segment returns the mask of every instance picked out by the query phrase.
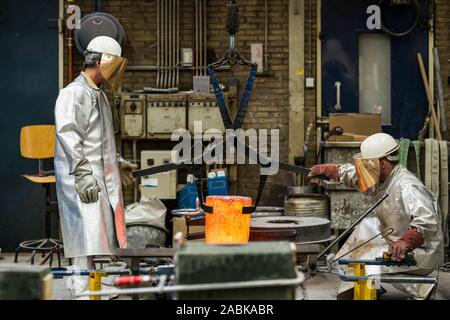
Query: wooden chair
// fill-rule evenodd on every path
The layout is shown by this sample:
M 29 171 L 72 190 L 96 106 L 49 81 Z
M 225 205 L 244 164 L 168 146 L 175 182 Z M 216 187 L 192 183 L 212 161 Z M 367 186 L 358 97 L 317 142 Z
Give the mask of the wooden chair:
M 52 205 L 57 205 L 57 201 L 51 201 L 51 185 L 55 183 L 54 171 L 44 171 L 43 164 L 43 159 L 54 158 L 55 140 L 55 125 L 34 125 L 22 127 L 20 135 L 20 152 L 23 157 L 31 159 L 38 159 L 38 173 L 33 175 L 21 175 L 32 182 L 39 184 L 45 189 L 46 200 L 45 221 L 46 225 L 45 232 L 45 239 L 29 240 L 21 242 L 16 250 L 15 257 L 16 264 L 18 260 L 18 255 L 20 251 L 32 251 L 31 264 L 34 264 L 34 260 L 36 252 L 40 252 L 44 258 L 40 265 L 45 264 L 48 259 L 51 267 L 53 260 L 53 255 L 56 254 L 58 259 L 58 266 L 61 267 L 60 254 L 63 248 L 62 241 L 51 238 L 51 221 Z

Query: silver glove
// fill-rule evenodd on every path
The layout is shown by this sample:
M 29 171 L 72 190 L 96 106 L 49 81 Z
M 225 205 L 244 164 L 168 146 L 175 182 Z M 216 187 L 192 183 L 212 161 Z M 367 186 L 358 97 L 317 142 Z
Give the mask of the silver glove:
M 75 181 L 75 189 L 80 198 L 81 201 L 85 203 L 93 203 L 98 201 L 98 194 L 101 190 L 97 182 L 92 173 L 92 170 L 87 159 L 83 159 L 77 166 L 74 171 Z

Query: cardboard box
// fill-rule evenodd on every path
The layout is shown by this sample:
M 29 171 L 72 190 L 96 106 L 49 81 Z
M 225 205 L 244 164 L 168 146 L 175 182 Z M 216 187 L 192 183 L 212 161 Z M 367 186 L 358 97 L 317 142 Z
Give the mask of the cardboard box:
M 331 136 L 327 141 L 334 142 L 363 141 L 366 137 L 376 133 L 382 132 L 381 123 L 381 114 L 357 113 L 339 113 L 335 114 L 329 114 L 329 126 L 330 130 L 335 127 L 342 127 L 344 130 L 344 134 L 340 136 Z
M 183 234 L 183 238 L 185 237 L 187 230 L 186 222 L 185 218 L 181 217 L 174 217 L 172 221 L 173 225 L 173 234 L 174 236 L 177 232 L 181 232 Z M 205 232 L 205 226 L 191 226 L 190 229 L 190 233 Z M 197 240 L 190 240 L 189 242 L 193 241 L 194 242 L 205 242 L 205 239 L 199 239 Z M 174 239 L 173 244 L 175 247 L 175 241 Z

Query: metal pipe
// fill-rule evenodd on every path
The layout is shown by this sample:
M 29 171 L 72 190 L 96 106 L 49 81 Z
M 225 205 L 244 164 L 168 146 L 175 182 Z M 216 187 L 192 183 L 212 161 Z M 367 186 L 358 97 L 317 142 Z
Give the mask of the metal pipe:
M 163 83 L 164 88 L 168 88 L 168 66 L 169 62 L 168 58 L 169 44 L 169 37 L 168 33 L 169 25 L 168 19 L 169 21 L 168 2 L 167 4 L 168 0 L 164 1 L 165 5 L 165 10 L 164 8 L 165 16 L 165 67 L 164 65 L 165 70 L 164 85 Z
M 51 270 L 50 272 L 54 277 L 58 277 L 58 278 L 66 276 L 71 276 L 75 275 L 80 276 L 89 276 L 91 273 L 96 272 L 104 272 L 108 275 L 130 275 L 132 271 L 128 270 L 116 270 L 108 271 L 96 270 L 92 269 L 92 270 L 88 269 L 90 270 Z M 140 270 L 140 273 L 144 274 L 148 274 L 148 270 Z
M 59 0 L 59 10 L 58 33 L 58 86 L 61 90 L 64 86 L 64 26 L 64 2 L 63 0 Z
M 162 0 L 161 5 L 161 17 L 162 23 L 161 21 L 162 37 L 162 57 L 161 55 L 162 63 L 161 61 L 162 66 L 161 71 L 162 73 L 161 86 L 159 87 L 164 88 L 165 70 L 165 59 L 166 53 L 165 48 L 165 31 L 166 33 L 165 26 L 165 0 Z
M 161 44 L 160 25 L 160 0 L 157 0 L 157 7 L 156 11 L 157 21 L 157 70 L 156 83 L 156 87 L 159 88 L 160 74 L 160 48 Z M 127 69 L 131 70 L 128 66 Z
M 165 55 L 165 43 L 164 45 L 165 39 L 165 33 L 164 22 L 165 16 L 164 14 L 165 0 L 161 0 L 161 8 L 160 6 L 161 14 L 161 76 L 160 81 L 159 88 L 163 88 L 164 78 L 164 69 L 165 61 L 164 63 Z
M 173 18 L 173 2 L 172 0 L 168 0 L 168 10 L 169 14 L 168 23 L 169 27 L 168 38 L 169 47 L 168 66 L 168 87 L 172 86 L 172 71 L 173 47 Z
M 318 260 L 323 256 L 337 243 L 344 237 L 352 231 L 355 226 L 356 226 L 367 216 L 383 201 L 388 197 L 388 193 L 384 193 L 381 197 L 376 200 L 375 203 L 370 206 L 357 220 L 338 237 L 334 240 L 317 256 L 317 260 Z
M 344 275 L 339 274 L 339 278 L 343 281 L 348 282 L 356 282 L 360 280 L 369 280 L 381 282 L 386 283 L 428 283 L 432 284 L 436 283 L 436 278 L 422 277 L 413 277 L 391 276 L 356 276 L 348 275 L 344 274 Z
M 77 295 L 78 297 L 98 295 L 102 296 L 111 295 L 127 295 L 132 294 L 155 293 L 163 293 L 189 291 L 220 290 L 232 289 L 251 288 L 271 287 L 292 286 L 298 286 L 303 282 L 305 278 L 302 272 L 296 271 L 296 278 L 290 279 L 259 280 L 251 281 L 241 281 L 217 283 L 201 284 L 177 285 L 169 286 L 165 286 L 165 281 L 162 281 L 158 287 L 135 288 L 125 289 L 118 289 L 101 291 L 83 292 Z
M 74 36 L 73 38 L 74 33 L 72 29 L 67 28 L 66 36 L 67 38 L 66 47 L 67 45 L 67 83 L 71 82 L 74 78 L 74 57 L 73 59 Z M 69 5 L 70 8 L 73 5 Z
M 203 42 L 202 44 L 203 38 L 203 25 L 202 6 L 203 0 L 199 0 L 198 14 L 199 18 L 199 72 L 202 77 L 203 75 Z
M 172 80 L 171 87 L 174 87 L 176 82 L 176 51 L 177 47 L 176 44 L 177 38 L 176 31 L 177 15 L 177 11 L 176 0 L 173 0 L 173 19 L 172 17 L 173 25 L 172 33 L 173 35 L 173 44 L 172 49 L 173 47 L 172 64 Z
M 134 163 L 137 163 L 137 140 L 135 140 L 137 139 L 133 140 L 132 145 L 133 159 Z M 137 179 L 134 183 L 134 202 L 137 202 L 138 200 L 138 183 Z
M 267 66 L 268 64 L 268 0 L 265 0 L 265 37 L 264 42 L 265 40 L 264 47 L 264 70 L 262 71 L 267 72 L 268 70 Z
M 372 265 L 384 265 L 401 266 L 403 262 L 405 266 L 404 262 L 391 261 L 387 261 L 383 259 L 339 259 L 338 262 L 339 265 L 359 264 Z
M 180 66 L 179 67 L 180 56 L 179 58 L 180 52 L 180 42 L 179 29 L 180 23 L 179 19 L 180 15 L 179 10 L 179 0 L 176 0 L 177 10 L 177 32 L 176 30 L 177 36 L 176 34 L 177 40 L 176 59 L 176 87 L 179 87 L 179 72 Z
M 54 270 L 50 270 L 50 273 L 55 277 L 61 278 L 62 277 L 67 276 L 71 276 L 75 275 L 80 276 L 89 276 L 91 273 L 96 272 L 103 272 L 107 274 L 108 275 L 131 275 L 132 271 L 128 269 L 118 270 L 105 270 L 87 269 L 83 269 L 79 270 L 75 269 L 56 269 Z M 139 274 L 143 275 L 147 275 L 151 272 L 151 268 L 140 268 L 139 270 Z
M 170 69 L 170 81 L 169 86 L 172 87 L 174 86 L 174 77 L 175 79 L 174 70 L 175 49 L 175 0 L 170 0 L 171 4 L 171 34 L 170 32 L 171 38 L 171 48 Z
M 203 16 L 204 14 L 203 23 L 204 21 L 203 30 L 203 38 L 204 62 L 203 67 L 204 65 L 204 74 L 206 77 L 207 73 L 207 63 L 208 65 L 207 56 L 207 0 L 203 0 Z
M 307 59 L 308 69 L 308 77 L 312 77 L 312 34 L 311 36 L 312 30 L 312 0 L 308 0 L 308 55 Z
M 199 65 L 198 58 L 198 0 L 195 0 L 195 75 L 198 76 L 198 63 Z

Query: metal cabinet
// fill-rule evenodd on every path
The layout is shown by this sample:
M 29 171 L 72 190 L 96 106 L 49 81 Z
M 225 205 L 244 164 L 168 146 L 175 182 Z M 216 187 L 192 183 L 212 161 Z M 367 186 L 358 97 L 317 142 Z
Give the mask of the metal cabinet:
M 146 137 L 145 117 L 146 109 L 146 100 L 145 95 L 122 95 L 121 98 L 121 106 L 120 110 L 121 120 L 121 134 L 122 138 L 129 139 L 142 139 Z
M 188 128 L 192 135 L 195 130 L 200 130 L 204 135 L 204 140 L 211 140 L 211 130 L 219 130 L 215 132 L 225 132 L 223 121 L 218 107 L 215 101 L 215 96 L 212 94 L 193 94 L 189 96 L 188 118 L 189 120 Z
M 142 184 L 141 193 L 144 197 L 149 198 L 156 196 L 160 199 L 176 199 L 177 174 L 176 170 L 166 172 L 142 177 L 141 184 Z M 143 169 L 176 161 L 176 153 L 169 150 L 157 151 L 151 150 L 153 151 L 141 151 L 141 168 Z
M 186 127 L 186 94 L 174 94 L 172 95 L 149 95 L 147 98 L 147 137 L 150 139 L 170 139 L 173 131 L 180 128 L 185 129 Z

